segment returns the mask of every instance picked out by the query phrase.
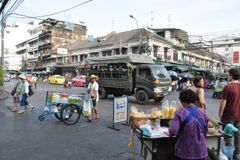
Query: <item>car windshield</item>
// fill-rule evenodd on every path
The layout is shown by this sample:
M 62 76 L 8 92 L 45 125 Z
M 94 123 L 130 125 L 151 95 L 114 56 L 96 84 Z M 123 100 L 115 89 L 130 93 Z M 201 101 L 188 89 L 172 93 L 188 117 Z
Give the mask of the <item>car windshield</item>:
M 153 65 L 151 68 L 153 76 L 153 77 L 157 79 L 162 78 L 169 78 L 170 80 L 170 77 L 165 67 L 160 65 Z

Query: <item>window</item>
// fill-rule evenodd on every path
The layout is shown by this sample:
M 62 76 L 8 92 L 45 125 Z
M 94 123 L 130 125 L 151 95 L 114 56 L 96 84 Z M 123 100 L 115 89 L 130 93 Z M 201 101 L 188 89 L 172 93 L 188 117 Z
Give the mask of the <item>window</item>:
M 127 53 L 127 48 L 122 48 L 122 55 L 128 54 Z
M 158 52 L 159 48 L 159 46 L 155 45 L 153 45 L 153 51 L 154 57 L 157 57 Z
M 170 48 L 164 47 L 164 59 L 167 60 L 168 58 L 168 49 Z
M 148 68 L 140 68 L 139 71 L 139 76 L 143 78 L 143 79 L 152 80 L 153 80 L 150 69 Z
M 132 47 L 132 54 L 137 54 L 138 50 L 138 47 Z
M 120 50 L 119 49 L 115 49 L 115 55 L 120 55 Z
M 176 51 L 174 51 L 173 55 L 173 59 L 174 61 L 178 61 L 178 52 Z

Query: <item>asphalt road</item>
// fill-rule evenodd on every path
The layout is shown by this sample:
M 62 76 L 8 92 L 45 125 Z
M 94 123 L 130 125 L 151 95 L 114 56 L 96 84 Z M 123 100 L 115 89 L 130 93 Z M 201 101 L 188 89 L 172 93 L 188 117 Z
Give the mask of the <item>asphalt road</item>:
M 76 159 L 85 160 L 141 160 L 140 153 L 140 142 L 135 137 L 136 147 L 129 149 L 127 145 L 129 141 L 130 128 L 122 125 L 116 125 L 116 127 L 121 129 L 121 131 L 116 131 L 108 128 L 106 128 L 112 124 L 112 107 L 113 101 L 110 95 L 108 99 L 99 101 L 100 116 L 100 120 L 95 120 L 91 123 L 87 122 L 82 116 L 78 123 L 71 126 L 67 126 L 56 119 L 53 115 L 48 117 L 42 122 L 38 120 L 38 115 L 43 111 L 45 102 L 46 91 L 65 91 L 63 92 L 78 94 L 86 92 L 86 89 L 74 87 L 71 89 L 64 89 L 63 86 L 57 85 L 51 85 L 41 82 L 38 85 L 34 95 L 30 99 L 31 104 L 35 105 L 35 111 L 33 112 L 28 111 L 21 115 L 9 111 L 8 107 L 12 107 L 12 99 L 11 95 L 8 99 L 0 101 L 0 160 L 48 160 L 72 160 Z M 212 93 L 211 89 L 206 91 L 207 111 L 208 115 L 217 119 L 219 100 L 213 99 L 211 97 Z M 138 105 L 133 97 L 129 97 L 129 107 L 135 106 L 140 110 L 148 112 L 154 107 L 161 107 L 160 103 L 151 102 L 147 105 Z M 173 92 L 164 99 L 172 100 L 176 100 L 178 104 L 178 92 Z M 10 91 L 16 82 L 12 81 L 6 84 L 5 88 Z

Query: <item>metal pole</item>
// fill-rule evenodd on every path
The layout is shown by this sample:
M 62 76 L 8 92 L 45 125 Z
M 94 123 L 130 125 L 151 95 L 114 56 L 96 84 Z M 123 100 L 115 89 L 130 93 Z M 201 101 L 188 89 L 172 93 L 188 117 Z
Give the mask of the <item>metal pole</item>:
M 4 67 L 4 31 L 5 23 L 4 12 L 2 12 L 2 16 L 1 31 L 1 64 L 3 70 Z
M 140 49 L 142 42 L 142 38 L 141 29 L 139 32 L 139 44 L 137 52 L 137 54 L 140 54 Z M 129 17 L 135 20 L 138 30 L 139 28 L 138 21 L 137 20 L 133 15 L 129 15 Z
M 214 64 L 213 59 L 213 54 L 214 56 L 213 49 L 213 41 L 210 41 L 211 45 L 212 58 L 212 73 L 213 71 Z

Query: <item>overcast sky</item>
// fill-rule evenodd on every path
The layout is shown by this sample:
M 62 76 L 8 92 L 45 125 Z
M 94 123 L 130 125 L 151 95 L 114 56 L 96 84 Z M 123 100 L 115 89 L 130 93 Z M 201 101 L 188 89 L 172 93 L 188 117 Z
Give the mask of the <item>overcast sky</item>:
M 75 23 L 84 22 L 88 29 L 88 34 L 93 34 L 95 37 L 104 35 L 114 30 L 118 32 L 129 30 L 137 28 L 135 21 L 128 16 L 131 14 L 136 18 L 140 27 L 152 26 L 155 28 L 164 28 L 169 26 L 169 14 L 170 16 L 170 27 L 183 29 L 192 35 L 201 34 L 205 34 L 220 31 L 236 29 L 240 29 L 240 0 L 93 0 L 93 1 L 67 12 L 56 15 L 51 18 L 57 18 L 57 19 L 75 22 Z M 18 13 L 34 16 L 43 15 L 55 12 L 69 8 L 84 1 L 85 0 L 25 0 L 15 12 Z M 17 19 L 13 17 L 9 17 L 8 22 L 23 21 L 23 19 Z

